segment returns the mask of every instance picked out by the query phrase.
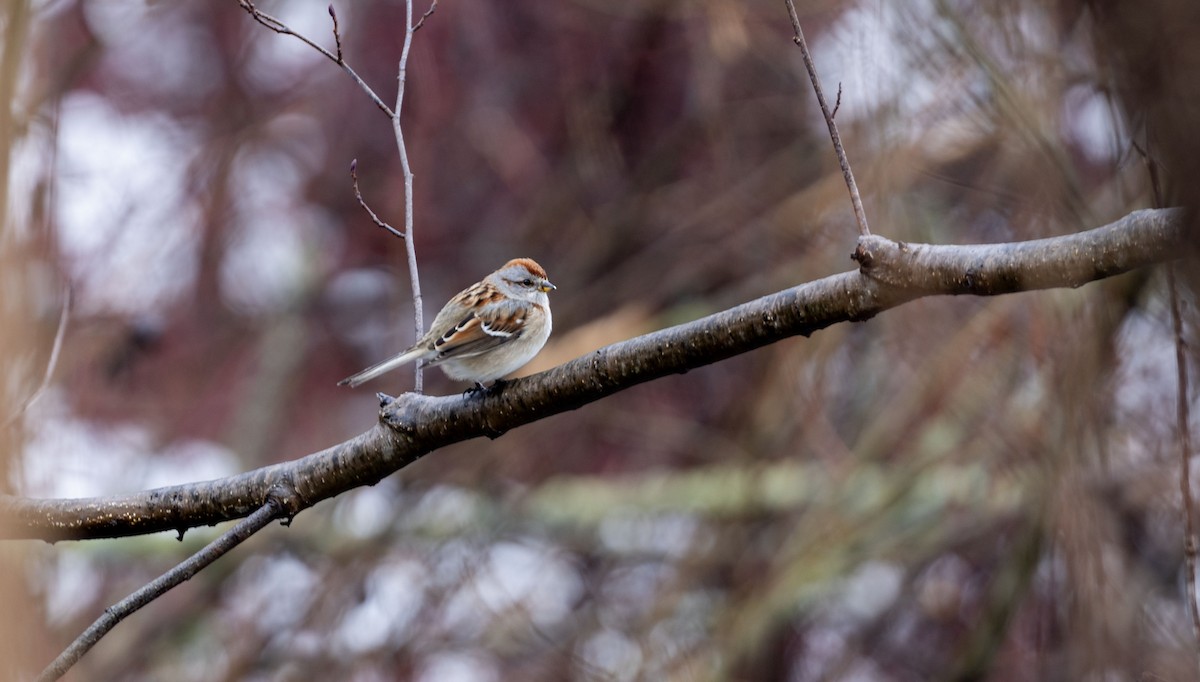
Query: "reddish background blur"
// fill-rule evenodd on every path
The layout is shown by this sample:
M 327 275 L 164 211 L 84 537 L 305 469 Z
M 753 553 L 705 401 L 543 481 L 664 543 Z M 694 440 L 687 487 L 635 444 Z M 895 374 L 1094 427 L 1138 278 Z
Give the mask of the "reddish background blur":
M 983 299 L 923 299 L 863 324 L 845 325 L 638 388 L 503 436 L 445 448 L 378 485 L 304 511 L 290 529 L 272 528 L 119 627 L 80 663 L 72 679 L 775 680 L 1190 678 L 1196 653 L 1182 591 L 1172 335 L 1161 274 L 1142 271 L 1079 289 Z M 54 2 L 7 6 L 4 77 L 14 109 L 6 126 L 5 415 L 38 387 L 68 286 L 73 298 L 62 354 L 47 392 L 4 432 L 8 489 L 34 496 L 90 496 L 223 476 L 317 451 L 367 429 L 376 417 L 374 392 L 410 389 L 408 369 L 353 391 L 335 381 L 412 343 L 411 302 L 402 242 L 372 225 L 353 197 L 347 168 L 356 157 L 364 197 L 393 225 L 403 225 L 400 167 L 389 122 L 338 68 L 292 38 L 267 32 L 233 2 Z M 446 0 L 414 39 L 403 120 L 415 180 L 415 230 L 428 321 L 446 298 L 514 256 L 535 257 L 554 280 L 555 335 L 530 372 L 627 338 L 849 268 L 855 232 L 848 199 L 781 3 Z M 1101 2 L 844 2 L 800 2 L 801 17 L 830 97 L 844 87 L 838 120 L 875 232 L 897 239 L 949 243 L 1029 239 L 1094 227 L 1152 203 L 1145 166 L 1131 145 L 1152 121 L 1175 185 L 1188 185 L 1182 131 L 1192 130 L 1191 52 L 1165 47 L 1197 26 L 1183 4 L 1161 3 L 1112 41 L 1123 17 Z M 12 542 L 2 550 L 28 625 L 9 639 L 36 671 L 108 605 L 198 548 L 217 531 L 52 546 Z M 402 38 L 402 2 L 337 3 L 347 60 L 390 104 Z M 324 3 L 262 3 L 295 29 L 333 48 Z M 430 371 L 426 390 L 451 394 L 463 388 Z M 1161 63 L 1145 34 L 1165 25 Z

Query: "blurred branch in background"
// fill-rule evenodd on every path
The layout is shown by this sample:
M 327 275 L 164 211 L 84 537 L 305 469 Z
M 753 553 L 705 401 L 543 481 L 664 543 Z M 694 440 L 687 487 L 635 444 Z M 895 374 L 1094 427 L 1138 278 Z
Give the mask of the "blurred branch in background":
M 45 278 L 51 256 L 47 251 L 47 217 L 39 201 L 45 194 L 30 199 L 22 190 L 46 182 L 47 176 L 33 168 L 24 173 L 13 164 L 27 140 L 30 114 L 18 107 L 30 69 L 29 50 L 35 12 L 27 0 L 11 0 L 0 5 L 0 221 L 0 425 L 0 490 L 13 491 L 12 481 L 24 472 L 24 449 L 28 436 L 20 418 L 40 400 L 53 376 L 69 314 L 69 301 L 55 299 L 63 289 Z M 38 649 L 50 632 L 40 598 L 30 587 L 27 571 L 37 553 L 31 547 L 11 544 L 0 547 L 0 600 L 6 615 L 0 622 L 0 678 L 15 679 L 40 665 Z M 51 332 L 51 317 L 58 319 L 58 332 Z M 37 286 L 27 288 L 24 284 L 41 276 Z M 60 315 L 48 312 L 61 304 Z
M 0 430 L 6 430 L 43 396 L 54 374 L 56 368 L 69 321 L 71 306 L 71 294 L 70 289 L 65 289 L 63 296 L 60 315 L 42 378 L 36 389 L 14 410 L 4 422 L 0 423 Z
M 1168 264 L 1167 269 L 1167 283 L 1173 332 L 1175 340 L 1175 351 L 1177 375 L 1177 423 L 1181 465 L 1180 485 L 1184 534 L 1185 581 L 1189 613 L 1191 617 L 1192 631 L 1197 647 L 1197 663 L 1200 668 L 1200 604 L 1197 600 L 1196 575 L 1197 539 L 1194 528 L 1194 512 L 1192 492 L 1191 461 L 1193 455 L 1191 435 L 1189 375 L 1185 340 L 1174 264 Z

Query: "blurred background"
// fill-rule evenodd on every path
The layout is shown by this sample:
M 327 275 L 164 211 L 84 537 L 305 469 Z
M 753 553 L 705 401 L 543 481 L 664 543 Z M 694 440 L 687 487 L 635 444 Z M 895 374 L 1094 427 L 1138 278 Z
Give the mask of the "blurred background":
M 68 680 L 826 680 L 1195 679 L 1197 655 L 1184 593 L 1174 350 L 1164 272 L 1156 268 L 1067 291 L 916 301 L 863 324 L 846 324 L 635 389 L 504 435 L 445 448 L 382 482 L 304 511 L 290 528 L 272 527 L 121 625 L 85 657 Z M 19 1 L 5 3 L 0 71 L 3 231 L 0 235 L 0 439 L 4 491 L 45 498 L 103 495 L 229 475 L 316 451 L 367 430 L 377 417 L 374 393 L 410 390 L 408 369 L 352 391 L 334 383 L 412 343 L 412 303 L 402 242 L 374 226 L 355 202 L 347 169 L 356 157 L 363 195 L 386 221 L 403 225 L 400 167 L 390 124 L 341 70 L 304 45 L 258 26 L 235 2 Z M 514 256 L 536 258 L 554 281 L 555 336 L 527 372 L 849 267 L 856 232 L 849 201 L 781 2 L 445 0 L 414 38 L 403 117 L 415 182 L 415 236 L 428 321 L 448 297 Z M 800 1 L 797 6 L 830 100 L 842 88 L 838 122 L 875 232 L 895 239 L 953 244 L 1021 240 L 1081 231 L 1155 204 L 1141 147 L 1158 160 L 1169 204 L 1194 203 L 1200 13 L 1190 3 L 1045 0 Z M 109 605 L 200 548 L 221 528 L 111 541 L 0 544 L 4 676 L 37 672 Z M 347 59 L 384 100 L 393 103 L 405 5 L 394 1 L 336 3 Z M 332 50 L 326 3 L 263 1 L 261 8 Z M 425 390 L 448 395 L 463 388 L 430 371 Z M 1187 335 L 1195 339 L 1194 295 L 1183 290 Z M 40 391 L 58 332 L 62 346 Z

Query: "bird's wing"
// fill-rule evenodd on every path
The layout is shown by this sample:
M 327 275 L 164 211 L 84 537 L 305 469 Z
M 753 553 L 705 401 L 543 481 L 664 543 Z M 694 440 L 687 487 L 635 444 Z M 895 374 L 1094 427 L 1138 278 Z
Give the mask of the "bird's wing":
M 475 356 L 489 351 L 520 337 L 524 328 L 528 313 L 527 309 L 515 305 L 505 304 L 488 305 L 475 312 L 470 313 L 443 334 L 432 346 L 437 355 L 425 364 L 432 366 L 449 359 Z

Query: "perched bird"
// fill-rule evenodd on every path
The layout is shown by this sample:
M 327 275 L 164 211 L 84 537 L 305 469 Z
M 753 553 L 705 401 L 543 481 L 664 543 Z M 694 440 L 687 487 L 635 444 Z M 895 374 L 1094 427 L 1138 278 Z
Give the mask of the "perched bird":
M 456 295 L 438 313 L 427 333 L 410 348 L 395 356 L 342 380 L 339 384 L 354 387 L 410 362 L 421 361 L 424 366 L 438 366 L 453 380 L 475 382 L 475 389 L 483 389 L 483 382 L 497 380 L 526 364 L 541 350 L 551 333 L 552 321 L 547 292 L 556 288 L 548 279 L 544 269 L 530 258 L 516 258 Z

